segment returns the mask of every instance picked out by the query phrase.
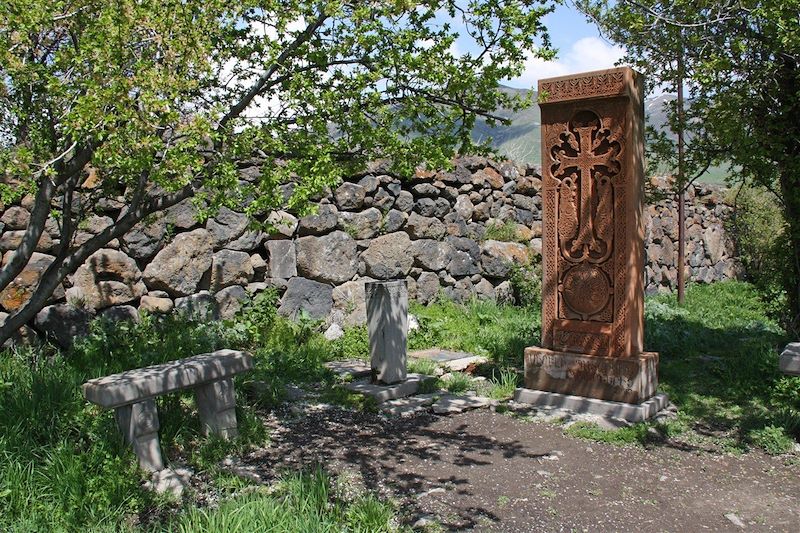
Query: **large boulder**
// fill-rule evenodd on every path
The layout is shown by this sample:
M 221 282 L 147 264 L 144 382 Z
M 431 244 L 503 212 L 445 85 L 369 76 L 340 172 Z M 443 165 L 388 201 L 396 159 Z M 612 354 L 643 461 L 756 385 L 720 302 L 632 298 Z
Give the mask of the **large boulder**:
M 63 348 L 68 348 L 74 341 L 78 337 L 87 335 L 89 330 L 90 314 L 84 309 L 67 304 L 57 304 L 43 308 L 36 316 L 34 322 L 35 328 L 48 337 L 54 340 Z
M 488 240 L 481 245 L 481 264 L 484 274 L 489 277 L 496 278 L 503 278 L 507 277 L 511 270 L 512 264 L 524 265 L 528 263 L 530 259 L 528 248 L 522 244 L 492 240 Z
M 220 319 L 232 319 L 249 298 L 247 291 L 241 285 L 234 285 L 225 288 L 218 292 L 214 295 L 217 302 Z
M 723 257 L 725 249 L 724 233 L 720 225 L 712 225 L 703 232 L 703 240 L 706 253 L 710 259 L 712 264 L 718 263 Z
M 5 225 L 6 229 L 15 230 L 22 230 L 26 229 L 30 218 L 30 213 L 25 209 L 19 206 L 14 206 L 7 208 L 0 218 L 0 223 Z
M 141 298 L 147 291 L 142 279 L 142 274 L 134 260 L 122 251 L 111 249 L 101 249 L 90 256 L 88 260 L 76 270 L 73 280 L 73 286 L 66 291 L 68 301 L 81 300 L 85 306 L 94 309 L 101 309 L 112 306 L 123 305 Z
M 345 231 L 355 239 L 368 239 L 374 237 L 381 228 L 383 216 L 380 210 L 373 207 L 361 212 L 338 212 L 338 229 Z
M 427 270 L 437 271 L 445 269 L 451 261 L 454 251 L 453 247 L 450 243 L 438 241 L 430 239 L 421 239 L 413 242 L 412 247 L 412 253 L 414 257 L 416 265 Z
M 357 246 L 355 240 L 343 231 L 335 231 L 325 236 L 319 237 L 313 236 L 301 237 L 297 242 L 297 267 L 299 275 L 322 282 L 337 284 L 350 280 L 356 274 L 358 266 L 357 257 Z
M 326 233 L 332 230 L 336 227 L 338 219 L 337 217 L 338 211 L 334 205 L 328 204 L 323 204 L 318 206 L 317 213 L 303 217 L 299 220 L 299 235 L 318 235 Z
M 164 290 L 173 297 L 190 295 L 197 292 L 199 283 L 206 272 L 211 267 L 213 251 L 213 239 L 207 230 L 201 228 L 177 235 L 170 244 L 160 251 L 145 269 L 143 277 L 147 286 L 152 289 Z
M 35 331 L 29 325 L 24 325 L 14 333 L 11 336 L 3 345 L 4 348 L 9 348 L 13 346 L 35 345 L 39 339 Z M 10 314 L 0 311 L 0 326 L 3 326 Z
M 454 250 L 451 255 L 451 259 L 447 267 L 447 271 L 453 276 L 459 277 L 466 276 L 471 276 L 480 273 L 480 268 L 475 258 L 467 252 L 459 250 Z
M 419 303 L 423 304 L 427 304 L 435 300 L 439 293 L 440 289 L 440 283 L 438 275 L 432 272 L 423 272 L 417 280 L 417 287 L 416 298 Z
M 233 285 L 244 285 L 248 283 L 253 279 L 254 271 L 249 253 L 224 249 L 213 254 L 212 261 L 210 284 L 212 292 L 216 292 L 226 287 Z
M 413 256 L 411 252 L 411 241 L 407 233 L 401 232 L 396 232 L 381 236 L 371 241 L 369 248 L 361 255 L 365 265 L 367 275 L 377 279 L 398 279 L 406 276 L 413 265 Z
M 270 278 L 288 279 L 297 275 L 297 267 L 295 243 L 289 240 L 270 240 L 266 242 L 266 246 L 269 256 L 269 266 L 268 273 Z
M 274 211 L 269 214 L 266 221 L 268 226 L 272 227 L 271 236 L 274 238 L 291 238 L 294 234 L 298 227 L 299 223 L 298 219 L 290 213 L 283 211 Z
M 199 224 L 197 220 L 197 211 L 191 199 L 187 198 L 165 210 L 164 218 L 167 224 L 178 230 L 188 230 Z
M 114 223 L 112 217 L 104 216 L 92 215 L 80 222 L 79 229 L 72 238 L 71 246 L 81 246 L 100 233 L 109 227 L 113 226 Z M 115 239 L 106 244 L 106 248 L 119 248 L 119 241 Z
M 345 182 L 336 189 L 334 196 L 336 204 L 340 209 L 351 210 L 360 209 L 363 205 L 366 192 L 364 187 L 353 183 Z
M 140 300 L 139 311 L 145 311 L 152 314 L 165 314 L 171 312 L 174 307 L 173 301 L 168 297 L 144 295 Z
M 299 277 L 294 277 L 289 282 L 278 309 L 279 314 L 293 318 L 297 317 L 304 312 L 312 319 L 321 319 L 327 317 L 332 308 L 332 289 L 330 285 Z
M 446 234 L 446 228 L 445 224 L 436 218 L 422 216 L 416 212 L 412 212 L 406 224 L 406 230 L 413 239 L 441 239 Z
M 341 317 L 342 326 L 362 325 L 366 324 L 365 282 L 375 281 L 371 278 L 364 277 L 354 281 L 350 281 L 333 288 L 332 294 L 333 300 L 333 310 L 337 315 Z
M 242 236 L 247 228 L 249 221 L 247 215 L 235 212 L 223 206 L 214 218 L 208 220 L 206 226 L 213 240 L 213 245 L 214 249 L 218 249 L 235 240 Z
M 0 237 L 0 252 L 13 251 L 19 248 L 22 243 L 25 232 L 25 230 L 4 231 Z M 46 253 L 53 252 L 60 242 L 53 239 L 48 232 L 43 232 L 40 237 L 35 248 L 36 252 Z
M 201 321 L 219 320 L 219 311 L 217 301 L 214 296 L 207 291 L 199 291 L 199 292 L 175 300 L 174 310 L 178 313 L 192 320 Z
M 410 192 L 406 191 L 400 191 L 394 203 L 394 208 L 402 212 L 409 213 L 414 206 L 414 197 Z
M 125 253 L 137 260 L 146 260 L 152 257 L 161 249 L 164 244 L 166 235 L 166 223 L 162 215 L 155 215 L 155 218 L 141 222 L 136 225 L 120 239 L 122 248 Z
M 37 287 L 41 278 L 52 263 L 55 258 L 49 255 L 34 252 L 29 262 L 23 269 L 0 294 L 0 306 L 7 311 L 12 312 L 20 308 L 30 299 Z M 50 300 L 56 301 L 64 298 L 64 288 L 59 284 Z

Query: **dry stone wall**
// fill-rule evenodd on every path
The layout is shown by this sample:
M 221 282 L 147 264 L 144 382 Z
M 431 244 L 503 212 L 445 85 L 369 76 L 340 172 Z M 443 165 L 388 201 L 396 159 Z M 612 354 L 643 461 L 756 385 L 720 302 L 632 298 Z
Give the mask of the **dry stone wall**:
M 411 180 L 401 180 L 376 163 L 367 173 L 349 179 L 321 199 L 315 214 L 300 218 L 286 211 L 276 211 L 267 218 L 275 230 L 271 235 L 251 228 L 245 215 L 223 208 L 216 217 L 199 225 L 190 201 L 180 203 L 97 252 L 54 294 L 50 305 L 40 312 L 32 326 L 68 343 L 70 336 L 86 330 L 82 322 L 96 314 L 135 319 L 139 311 L 162 313 L 178 310 L 209 318 L 232 316 L 249 296 L 274 286 L 281 294 L 279 313 L 292 317 L 300 313 L 341 325 L 365 323 L 364 282 L 376 279 L 407 279 L 410 297 L 426 304 L 441 295 L 460 302 L 474 297 L 507 302 L 513 298 L 509 276 L 512 265 L 536 261 L 541 252 L 541 179 L 535 167 L 471 156 L 458 160 L 450 171 L 418 171 Z M 731 208 L 722 203 L 720 191 L 698 186 L 689 191 L 687 265 L 694 280 L 706 283 L 738 276 L 734 251 L 721 223 Z M 646 207 L 646 286 L 649 293 L 670 290 L 676 283 L 676 206 L 666 201 Z M 60 246 L 57 223 L 51 220 L 28 267 L 0 295 L 2 311 L 13 312 L 25 302 Z M 0 250 L 6 263 L 18 245 L 29 216 L 30 202 L 26 199 L 19 205 L 7 207 L 0 218 Z M 107 200 L 81 227 L 74 240 L 79 244 L 104 229 L 125 210 L 120 200 Z M 241 168 L 242 180 L 259 174 L 257 165 Z

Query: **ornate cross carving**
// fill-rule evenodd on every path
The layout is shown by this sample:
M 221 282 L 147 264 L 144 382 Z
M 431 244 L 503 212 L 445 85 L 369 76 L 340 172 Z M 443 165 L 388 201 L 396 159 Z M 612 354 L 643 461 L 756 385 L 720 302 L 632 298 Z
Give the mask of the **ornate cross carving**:
M 562 186 L 571 189 L 571 194 L 562 194 L 562 200 L 573 205 L 562 205 L 562 214 L 564 224 L 562 234 L 562 248 L 566 248 L 569 240 L 574 239 L 565 255 L 568 259 L 581 261 L 589 258 L 592 252 L 606 256 L 611 244 L 605 241 L 605 247 L 601 247 L 600 242 L 607 239 L 606 227 L 596 233 L 594 229 L 594 218 L 603 219 L 601 224 L 605 222 L 606 213 L 601 212 L 610 208 L 608 195 L 610 194 L 609 179 L 619 172 L 620 165 L 617 157 L 620 151 L 620 146 L 608 128 L 601 128 L 599 118 L 593 113 L 585 111 L 576 114 L 570 125 L 569 129 L 560 135 L 561 144 L 553 147 L 553 156 L 555 163 L 553 170 L 554 177 L 562 179 Z M 579 213 L 574 204 L 574 181 L 579 176 L 580 194 Z M 592 195 L 598 195 L 598 203 L 596 215 L 592 215 Z M 575 234 L 576 222 L 577 226 L 577 239 Z

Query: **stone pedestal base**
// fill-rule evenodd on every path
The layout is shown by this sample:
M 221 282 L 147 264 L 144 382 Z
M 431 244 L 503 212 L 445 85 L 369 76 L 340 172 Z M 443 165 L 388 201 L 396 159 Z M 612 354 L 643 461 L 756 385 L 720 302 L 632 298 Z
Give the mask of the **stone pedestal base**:
M 525 371 L 524 388 L 633 404 L 640 404 L 655 395 L 658 382 L 657 375 L 658 354 L 653 352 L 645 352 L 635 357 L 610 357 L 562 352 L 536 347 L 527 347 L 525 351 L 524 363 Z
M 648 400 L 638 404 L 616 402 L 549 392 L 519 388 L 515 390 L 514 402 L 531 405 L 537 407 L 553 407 L 583 414 L 591 414 L 607 418 L 620 419 L 633 423 L 642 422 L 653 417 L 668 405 L 668 398 L 666 394 L 657 394 Z

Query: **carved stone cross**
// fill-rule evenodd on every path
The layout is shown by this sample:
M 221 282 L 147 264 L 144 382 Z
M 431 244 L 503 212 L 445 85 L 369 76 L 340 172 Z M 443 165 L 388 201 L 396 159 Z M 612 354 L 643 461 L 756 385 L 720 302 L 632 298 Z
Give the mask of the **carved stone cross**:
M 597 150 L 609 132 L 605 130 L 606 136 L 600 135 L 599 125 L 591 124 L 576 126 L 573 131 L 566 133 L 565 143 L 577 151 L 576 156 L 569 156 L 565 149 L 558 150 L 556 157 L 560 169 L 578 168 L 580 175 L 580 203 L 579 232 L 571 247 L 571 252 L 575 253 L 584 250 L 583 257 L 588 257 L 588 251 L 601 252 L 593 230 L 592 203 L 592 181 L 597 178 L 593 175 L 602 172 L 609 177 L 617 172 L 619 164 L 616 158 L 619 151 L 618 145 L 598 154 Z M 598 135 L 594 139 L 592 134 L 597 131 Z
M 534 391 L 544 391 L 640 404 L 656 393 L 658 354 L 643 351 L 643 235 L 642 212 L 643 190 L 643 85 L 641 77 L 627 67 L 539 81 L 542 126 L 543 274 L 542 345 L 525 349 L 525 388 Z

